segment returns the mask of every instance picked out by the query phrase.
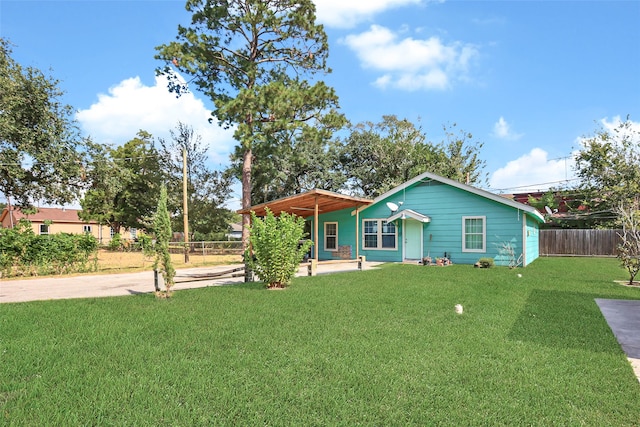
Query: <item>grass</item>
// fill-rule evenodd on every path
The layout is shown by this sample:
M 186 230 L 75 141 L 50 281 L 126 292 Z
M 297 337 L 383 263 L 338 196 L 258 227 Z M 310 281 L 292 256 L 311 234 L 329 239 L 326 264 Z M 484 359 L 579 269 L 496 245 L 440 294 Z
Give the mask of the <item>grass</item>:
M 259 283 L 178 291 L 171 300 L 157 300 L 150 295 L 0 305 L 0 425 L 133 425 L 137 426 L 250 425 L 602 425 L 630 426 L 640 424 L 640 385 L 593 298 L 640 299 L 640 290 L 617 285 L 612 280 L 624 280 L 625 272 L 611 259 L 541 258 L 525 269 L 480 269 L 459 265 L 443 268 L 393 264 L 377 270 L 297 278 L 286 291 L 267 291 Z M 456 303 L 464 304 L 464 315 L 454 313 Z

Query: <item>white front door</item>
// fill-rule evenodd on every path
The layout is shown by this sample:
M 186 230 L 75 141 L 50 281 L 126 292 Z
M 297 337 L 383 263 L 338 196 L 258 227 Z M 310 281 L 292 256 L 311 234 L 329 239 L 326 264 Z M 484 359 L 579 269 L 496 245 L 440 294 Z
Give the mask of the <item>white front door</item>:
M 422 258 L 423 223 L 412 219 L 407 219 L 403 221 L 405 225 L 404 230 L 404 259 L 418 260 Z

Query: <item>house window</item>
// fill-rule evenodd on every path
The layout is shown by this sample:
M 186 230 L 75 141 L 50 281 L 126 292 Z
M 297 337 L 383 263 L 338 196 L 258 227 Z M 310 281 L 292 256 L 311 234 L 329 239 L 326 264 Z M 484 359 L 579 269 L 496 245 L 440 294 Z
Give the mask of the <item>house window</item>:
M 364 249 L 396 249 L 397 245 L 397 233 L 395 224 L 382 219 L 363 220 L 363 245 Z
M 324 225 L 325 250 L 330 251 L 336 251 L 338 248 L 338 223 L 334 222 L 325 222 Z
M 90 234 L 92 233 L 92 229 L 91 225 L 83 225 L 83 232 L 86 233 Z
M 463 237 L 463 246 L 462 248 L 463 252 L 486 252 L 486 217 L 483 216 L 479 217 L 462 217 Z
M 114 227 L 110 227 L 110 238 L 113 239 L 114 235 L 115 237 L 116 231 Z
M 135 228 L 131 228 L 130 231 L 130 238 L 133 240 L 135 240 L 137 236 L 137 229 Z
M 49 233 L 49 225 L 45 224 L 40 224 L 39 229 L 39 234 L 42 235 L 48 235 Z

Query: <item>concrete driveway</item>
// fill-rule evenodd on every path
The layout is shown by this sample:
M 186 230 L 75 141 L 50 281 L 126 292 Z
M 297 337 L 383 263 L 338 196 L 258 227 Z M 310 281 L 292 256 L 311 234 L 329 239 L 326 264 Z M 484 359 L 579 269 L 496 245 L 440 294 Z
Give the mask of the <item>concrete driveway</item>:
M 640 382 L 640 300 L 595 299 L 596 303 L 599 307 L 604 317 L 626 355 Z
M 145 272 L 55 277 L 33 278 L 22 280 L 0 280 L 0 303 L 8 303 L 56 299 L 85 298 L 117 296 L 154 292 L 154 276 L 152 271 Z M 239 277 L 216 279 L 202 279 L 206 275 L 229 270 L 243 266 L 240 264 L 209 267 L 191 268 L 177 270 L 175 290 L 189 289 L 212 286 L 218 286 L 243 283 L 244 277 Z M 318 274 L 357 270 L 356 263 L 319 265 Z M 307 276 L 307 265 L 300 267 L 297 276 Z M 381 263 L 365 262 L 363 269 L 371 268 Z

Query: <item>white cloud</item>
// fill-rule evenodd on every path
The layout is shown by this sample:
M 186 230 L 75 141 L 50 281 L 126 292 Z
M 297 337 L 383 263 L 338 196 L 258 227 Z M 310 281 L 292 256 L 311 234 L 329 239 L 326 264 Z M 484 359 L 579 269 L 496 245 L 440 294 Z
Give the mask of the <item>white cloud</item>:
M 494 124 L 494 128 L 493 135 L 498 138 L 508 140 L 516 140 L 522 137 L 523 134 L 514 133 L 510 126 L 502 116 L 501 116 L 498 121 Z
M 640 122 L 635 122 L 631 120 L 628 121 L 628 127 L 622 128 L 620 126 L 623 122 L 627 122 L 627 119 L 623 120 L 620 116 L 615 116 L 609 121 L 607 117 L 604 118 L 600 121 L 604 129 L 605 130 L 612 134 L 618 133 L 620 139 L 629 138 L 633 139 L 640 135 Z
M 170 139 L 170 130 L 174 130 L 179 121 L 192 126 L 195 134 L 201 136 L 203 142 L 209 146 L 210 161 L 216 165 L 228 163 L 229 154 L 235 144 L 233 137 L 233 130 L 226 130 L 218 126 L 216 122 L 209 123 L 210 113 L 201 100 L 195 97 L 193 93 L 184 94 L 178 98 L 173 94 L 168 92 L 166 78 L 158 75 L 153 86 L 145 86 L 138 77 L 123 80 L 108 90 L 108 94 L 98 94 L 98 101 L 85 110 L 80 110 L 76 116 L 85 134 L 89 135 L 95 142 L 121 145 L 135 137 L 139 130 L 145 130 L 157 138 Z
M 453 81 L 465 79 L 471 62 L 478 54 L 477 48 L 471 45 L 458 42 L 447 44 L 434 36 L 427 39 L 417 39 L 410 37 L 400 38 L 398 34 L 385 27 L 373 24 L 368 31 L 358 34 L 351 34 L 340 40 L 357 54 L 363 67 L 383 72 L 382 76 L 375 81 L 375 85 L 382 88 L 394 88 L 410 91 L 425 89 L 430 90 L 441 90 L 449 88 Z
M 499 191 L 509 193 L 516 193 L 530 191 L 544 191 L 552 187 L 562 187 L 566 181 L 574 179 L 573 157 L 562 158 L 558 159 L 548 159 L 548 153 L 540 148 L 534 148 L 529 153 L 522 156 L 515 160 L 509 162 L 503 167 L 495 171 L 490 178 L 490 186 L 493 191 Z
M 374 16 L 390 9 L 401 7 L 413 4 L 421 4 L 424 0 L 323 0 L 314 0 L 316 7 L 316 15 L 319 22 L 329 27 L 346 28 L 351 28 L 361 22 L 369 20 Z

